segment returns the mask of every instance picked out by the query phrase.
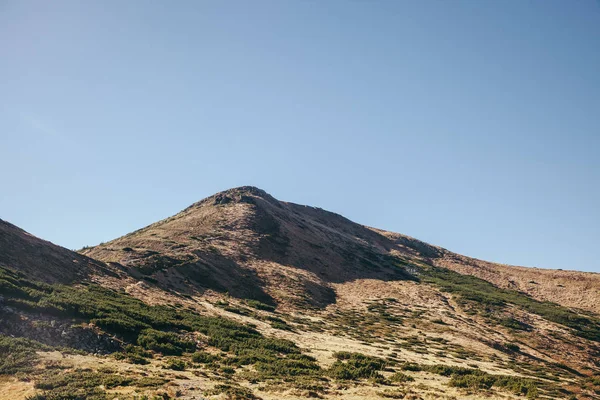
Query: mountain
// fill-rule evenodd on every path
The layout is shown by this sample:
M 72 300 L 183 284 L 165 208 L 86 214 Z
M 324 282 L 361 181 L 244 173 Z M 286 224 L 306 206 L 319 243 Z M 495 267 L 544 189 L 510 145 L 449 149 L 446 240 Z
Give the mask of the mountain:
M 316 208 L 278 201 L 260 189 L 249 187 L 243 187 L 222 192 L 196 203 L 174 216 L 107 243 L 85 250 L 83 254 L 102 261 L 120 263 L 135 276 L 149 276 L 159 282 L 161 286 L 192 292 L 209 289 L 227 293 L 238 298 L 253 298 L 270 303 L 296 303 L 300 305 L 323 307 L 336 301 L 332 284 L 368 278 L 386 280 L 409 279 L 410 275 L 391 263 L 388 255 L 395 246 L 392 240 L 366 227 L 354 223 L 339 215 Z
M 407 236 L 361 225 L 329 211 L 278 200 L 256 187 L 241 187 L 221 192 L 198 202 L 175 215 L 117 239 L 76 253 L 37 238 L 2 220 L 0 229 L 0 376 L 0 399 L 144 398 L 249 399 L 297 399 L 304 398 L 355 399 L 397 398 L 412 399 L 514 399 L 519 398 L 600 399 L 600 274 L 503 266 L 463 256 Z
M 539 300 L 556 302 L 562 305 L 600 312 L 600 274 L 515 267 L 491 263 L 463 256 L 404 235 L 375 229 L 355 223 L 337 214 L 320 209 L 277 200 L 262 190 L 254 187 L 241 187 L 222 192 L 194 204 L 176 215 L 109 242 L 83 251 L 85 255 L 102 261 L 120 263 L 136 276 L 148 276 L 159 281 L 164 286 L 193 292 L 199 289 L 213 289 L 242 298 L 255 298 L 263 301 L 285 303 L 292 301 L 304 305 L 323 307 L 336 301 L 332 284 L 370 278 L 384 280 L 411 279 L 389 260 L 391 255 L 428 263 L 484 279 L 499 287 L 521 291 Z
M 92 275 L 110 275 L 117 276 L 106 264 L 38 238 L 15 226 L 5 221 L 0 218 L 0 266 L 6 267 L 20 271 L 33 278 L 49 283 L 68 283 L 85 279 Z

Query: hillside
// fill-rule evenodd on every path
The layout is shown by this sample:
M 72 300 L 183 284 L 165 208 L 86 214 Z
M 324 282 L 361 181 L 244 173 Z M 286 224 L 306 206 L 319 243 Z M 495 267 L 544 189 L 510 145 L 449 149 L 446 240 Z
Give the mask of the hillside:
M 487 281 L 499 287 L 519 291 L 539 300 L 555 302 L 564 306 L 578 308 L 600 314 L 600 274 L 575 271 L 555 270 L 506 265 L 484 261 L 454 253 L 445 249 L 425 243 L 401 234 L 373 229 L 391 239 L 399 246 L 411 248 L 420 251 L 420 255 L 436 266 L 447 268 L 462 274 L 474 276 Z
M 6 267 L 23 272 L 28 276 L 47 283 L 67 283 L 84 280 L 93 275 L 103 276 L 108 275 L 117 276 L 114 270 L 104 263 L 90 258 L 38 238 L 12 224 L 0 219 L 0 266 Z
M 487 262 L 463 256 L 404 235 L 371 228 L 353 222 L 337 214 L 320 209 L 281 201 L 254 187 L 242 187 L 220 193 L 198 202 L 176 215 L 120 238 L 82 252 L 90 257 L 107 262 L 116 262 L 131 268 L 132 272 L 151 277 L 180 290 L 214 289 L 242 298 L 253 297 L 267 301 L 287 302 L 296 292 L 311 305 L 324 306 L 335 300 L 330 284 L 368 278 L 386 280 L 403 278 L 398 268 L 390 267 L 389 256 L 394 255 L 431 264 L 486 280 L 499 287 L 520 291 L 540 300 L 600 313 L 600 274 L 515 267 Z M 252 285 L 240 285 L 242 278 L 253 281 Z M 285 286 L 286 292 L 278 291 Z
M 0 336 L 0 398 L 66 399 L 71 398 L 124 398 L 269 399 L 325 398 L 330 399 L 484 399 L 548 398 L 600 399 L 600 342 L 599 275 L 568 271 L 555 271 L 498 265 L 462 256 L 404 235 L 366 227 L 326 210 L 280 201 L 255 187 L 241 187 L 213 195 L 166 219 L 99 246 L 82 250 L 80 255 L 33 237 L 10 224 L 0 243 L 7 252 L 0 260 L 0 332 L 10 336 Z

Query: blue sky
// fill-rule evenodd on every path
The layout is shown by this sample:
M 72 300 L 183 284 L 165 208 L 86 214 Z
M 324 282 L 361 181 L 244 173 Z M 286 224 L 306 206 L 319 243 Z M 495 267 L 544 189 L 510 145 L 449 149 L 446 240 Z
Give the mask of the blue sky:
M 600 4 L 595 0 L 415 1 L 317 0 L 263 1 L 56 1 L 0 0 L 0 217 L 46 239 L 72 249 L 107 241 L 175 213 L 193 202 L 224 189 L 244 185 L 258 185 L 279 199 L 322 207 L 368 225 L 407 234 L 464 254 L 502 263 L 600 272 L 600 119 Z

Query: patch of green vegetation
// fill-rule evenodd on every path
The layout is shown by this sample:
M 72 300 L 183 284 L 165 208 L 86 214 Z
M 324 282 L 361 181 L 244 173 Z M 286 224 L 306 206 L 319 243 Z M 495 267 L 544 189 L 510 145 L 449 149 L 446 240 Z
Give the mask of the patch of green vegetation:
M 487 373 L 476 368 L 469 368 L 465 367 L 439 364 L 435 365 L 428 365 L 412 363 L 405 363 L 399 368 L 409 371 L 424 371 L 451 378 L 448 385 L 454 387 L 473 389 L 489 389 L 493 387 L 510 391 L 516 394 L 526 395 L 529 398 L 536 398 L 538 394 L 537 382 L 531 379 L 514 376 L 494 375 Z
M 338 352 L 333 355 L 337 359 L 327 372 L 329 376 L 339 380 L 354 380 L 368 378 L 377 378 L 381 377 L 380 372 L 386 367 L 386 361 L 380 358 L 369 356 L 360 353 Z
M 531 325 L 525 323 L 521 321 L 515 319 L 511 317 L 507 317 L 499 319 L 496 321 L 501 325 L 514 330 L 530 331 L 532 329 Z
M 167 355 L 181 355 L 185 352 L 190 352 L 196 349 L 196 345 L 193 341 L 184 339 L 179 335 L 172 332 L 165 332 L 152 329 L 144 329 L 137 338 L 137 344 L 145 349 L 161 353 Z
M 377 314 L 384 320 L 390 323 L 401 324 L 404 320 L 396 315 L 390 313 L 388 305 L 384 302 L 385 303 L 374 303 L 367 306 L 368 311 Z M 387 302 L 395 303 L 395 301 L 391 301 L 388 299 L 384 300 Z
M 292 354 L 287 357 L 279 359 L 277 358 L 266 361 L 260 361 L 255 364 L 256 371 L 261 374 L 262 379 L 268 379 L 278 377 L 286 377 L 286 378 L 304 375 L 318 375 L 321 373 L 321 369 L 314 358 L 303 354 Z
M 246 308 L 242 307 L 229 306 L 225 306 L 222 308 L 226 311 L 237 314 L 251 317 L 255 314 L 250 310 Z
M 403 389 L 396 388 L 392 389 L 386 389 L 376 393 L 381 397 L 385 398 L 398 399 L 403 399 L 407 398 L 407 390 Z
M 440 364 L 435 365 L 422 365 L 420 370 L 444 376 L 460 376 L 469 375 L 480 372 L 479 370 L 463 367 Z
M 513 343 L 505 343 L 504 346 L 507 349 L 513 352 L 520 352 L 520 348 L 517 344 Z
M 526 378 L 511 376 L 492 375 L 481 371 L 475 373 L 460 375 L 453 375 L 448 385 L 454 387 L 474 389 L 489 389 L 493 387 L 510 391 L 516 394 L 523 395 L 530 399 L 538 398 L 538 389 L 536 384 L 533 380 Z
M 401 365 L 400 364 L 400 369 L 407 371 L 418 372 L 423 370 L 421 365 L 416 363 L 408 362 Z
M 31 372 L 37 363 L 38 359 L 36 351 L 49 349 L 49 347 L 28 339 L 18 338 L 14 338 L 0 334 L 0 375 Z
M 163 368 L 178 371 L 183 371 L 186 369 L 186 365 L 185 361 L 177 358 L 172 358 L 167 360 L 165 364 L 164 363 Z
M 282 321 L 284 322 L 274 321 L 270 324 L 272 328 L 282 330 L 293 331 L 293 328 L 284 321 Z
M 202 351 L 197 351 L 199 352 L 195 352 L 192 356 L 192 360 L 194 363 L 203 364 L 211 364 L 217 362 L 221 360 L 221 356 Z
M 204 394 L 208 396 L 213 395 L 224 394 L 226 400 L 260 400 L 260 397 L 255 396 L 251 390 L 240 386 L 236 386 L 225 384 L 218 384 L 213 389 L 209 390 Z
M 142 388 L 149 387 L 159 387 L 163 385 L 169 381 L 167 380 L 162 378 L 154 377 L 142 377 L 135 382 L 135 386 Z
M 93 285 L 85 285 L 74 287 L 59 285 L 50 285 L 29 281 L 21 274 L 0 267 L 0 290 L 5 296 L 5 303 L 20 309 L 59 316 L 87 322 L 93 321 L 110 333 L 120 336 L 129 344 L 136 343 L 138 347 L 127 347 L 125 353 L 126 358 L 142 363 L 148 355 L 145 351 L 149 350 L 167 355 L 179 355 L 196 350 L 195 342 L 186 338 L 186 332 L 197 332 L 208 337 L 208 345 L 230 354 L 223 361 L 235 366 L 254 365 L 261 370 L 263 375 L 271 375 L 277 372 L 268 365 L 278 365 L 280 376 L 286 373 L 297 373 L 301 370 L 317 371 L 321 369 L 313 358 L 302 355 L 300 349 L 292 342 L 288 340 L 265 337 L 252 326 L 244 325 L 226 318 L 200 315 L 192 311 L 165 306 L 150 306 L 128 295 Z M 196 363 L 201 359 L 195 354 Z
M 438 285 L 442 290 L 455 294 L 459 302 L 491 317 L 508 304 L 516 305 L 532 313 L 551 321 L 573 329 L 576 335 L 593 341 L 600 342 L 600 321 L 590 316 L 581 315 L 567 308 L 551 302 L 541 302 L 517 291 L 499 288 L 484 280 L 468 275 L 463 275 L 447 269 L 434 267 L 429 267 L 422 270 L 422 281 Z
M 398 382 L 402 383 L 403 382 L 409 382 L 414 381 L 414 378 L 408 375 L 401 372 L 396 372 L 388 379 L 393 382 Z
M 108 373 L 103 373 L 93 372 L 86 370 L 77 370 L 69 373 L 47 373 L 40 378 L 35 384 L 35 388 L 43 390 L 42 393 L 29 398 L 29 400 L 77 400 L 81 399 L 102 400 L 106 399 L 107 395 L 105 389 L 110 389 L 121 386 L 128 386 L 132 384 L 134 379 L 130 377 Z
M 246 304 L 250 307 L 256 309 L 270 312 L 274 312 L 275 311 L 275 307 L 271 305 L 263 303 L 257 300 L 249 299 L 250 300 L 246 300 Z
M 125 353 L 124 355 L 128 362 L 134 364 L 143 365 L 151 363 L 148 359 L 152 358 L 152 354 L 149 352 L 138 346 L 130 345 L 125 346 Z

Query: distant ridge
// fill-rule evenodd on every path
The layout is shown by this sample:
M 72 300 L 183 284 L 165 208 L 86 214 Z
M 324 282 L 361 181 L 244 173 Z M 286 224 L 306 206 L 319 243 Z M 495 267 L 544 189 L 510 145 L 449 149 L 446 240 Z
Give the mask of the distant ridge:
M 16 226 L 0 219 L 0 266 L 6 267 L 23 272 L 32 278 L 51 283 L 59 282 L 66 283 L 87 279 L 92 273 L 102 275 L 106 274 L 115 275 L 115 271 L 104 263 L 38 238 Z

